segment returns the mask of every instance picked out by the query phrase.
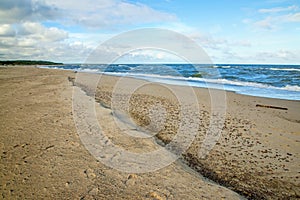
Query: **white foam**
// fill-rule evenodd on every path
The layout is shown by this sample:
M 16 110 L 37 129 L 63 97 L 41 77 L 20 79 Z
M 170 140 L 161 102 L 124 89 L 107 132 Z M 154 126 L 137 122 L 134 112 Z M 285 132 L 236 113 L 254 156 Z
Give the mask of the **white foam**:
M 300 86 L 294 86 L 288 85 L 283 88 L 283 89 L 291 91 L 299 91 L 300 93 Z
M 300 72 L 300 69 L 294 68 L 269 68 L 270 70 L 279 71 L 296 71 Z M 268 69 L 267 67 L 266 69 Z
M 222 66 L 224 65 L 220 66 L 215 65 L 215 66 L 212 67 L 215 68 L 222 68 L 227 69 L 232 67 L 228 65 Z
M 92 69 L 87 68 L 83 69 L 79 69 L 78 71 L 92 73 L 97 73 L 100 71 L 97 69 Z
M 140 78 L 153 79 L 162 80 L 183 81 L 192 81 L 206 83 L 216 84 L 225 85 L 250 87 L 259 88 L 269 89 L 282 90 L 295 91 L 299 92 L 300 90 L 300 86 L 292 86 L 288 85 L 284 87 L 277 87 L 265 84 L 253 82 L 232 81 L 231 80 L 223 79 L 210 79 L 204 78 L 188 77 L 183 77 L 177 76 L 179 77 L 171 76 L 166 76 L 151 74 L 136 74 L 126 73 L 128 74 L 120 73 L 109 73 L 112 75 L 116 74 L 117 75 L 135 77 Z
M 74 71 L 74 69 L 66 69 L 61 67 L 53 66 L 38 66 L 38 68 L 48 69 L 52 69 L 65 70 L 69 70 Z
M 277 87 L 265 84 L 253 82 L 234 81 L 220 78 L 218 79 L 203 78 L 193 77 L 187 77 L 166 75 L 150 74 L 135 73 L 121 72 L 102 72 L 98 69 L 84 68 L 86 69 L 75 69 L 83 72 L 92 73 L 96 73 L 112 75 L 117 76 L 125 76 L 135 78 L 139 78 L 144 79 L 150 81 L 166 83 L 177 85 L 189 85 L 197 87 L 207 87 L 219 89 L 224 89 L 230 91 L 234 91 L 240 93 L 249 94 L 254 95 L 254 94 L 258 95 L 262 92 L 265 93 L 261 96 L 270 96 L 270 93 L 273 98 L 279 97 L 277 98 L 300 99 L 300 86 L 290 85 L 283 87 Z M 292 68 L 266 68 L 264 69 L 275 70 L 300 71 L 300 69 Z M 41 68 L 64 69 L 60 67 L 55 67 L 41 66 Z M 231 67 L 229 66 L 219 66 L 222 67 Z M 292 97 L 285 96 L 287 95 L 292 95 Z M 265 94 L 267 90 L 269 94 Z

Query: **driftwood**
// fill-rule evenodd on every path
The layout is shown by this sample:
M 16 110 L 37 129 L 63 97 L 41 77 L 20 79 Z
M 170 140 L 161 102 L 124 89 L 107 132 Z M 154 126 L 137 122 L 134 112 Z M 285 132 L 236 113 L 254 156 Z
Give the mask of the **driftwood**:
M 288 110 L 288 108 L 275 106 L 268 105 L 256 104 L 256 107 L 272 108 L 273 109 L 287 110 Z

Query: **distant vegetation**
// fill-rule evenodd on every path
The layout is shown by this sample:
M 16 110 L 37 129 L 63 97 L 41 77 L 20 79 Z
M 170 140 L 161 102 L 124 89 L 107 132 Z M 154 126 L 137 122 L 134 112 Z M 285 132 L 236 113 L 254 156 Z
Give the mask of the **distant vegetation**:
M 0 61 L 0 65 L 60 65 L 64 63 L 58 63 L 47 61 L 40 61 L 24 60 L 9 60 L 5 61 Z

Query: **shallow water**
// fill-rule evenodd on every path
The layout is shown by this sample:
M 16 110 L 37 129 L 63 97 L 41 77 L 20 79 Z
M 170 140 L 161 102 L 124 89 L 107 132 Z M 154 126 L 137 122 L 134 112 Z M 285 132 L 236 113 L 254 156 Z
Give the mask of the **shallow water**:
M 300 65 L 241 65 L 225 64 L 209 65 L 173 64 L 123 64 L 101 65 L 76 64 L 76 65 L 68 64 L 70 65 L 44 66 L 48 68 L 66 69 L 94 73 L 104 73 L 112 75 L 133 77 L 155 82 L 179 85 L 188 85 L 198 87 L 221 89 L 228 91 L 233 91 L 240 94 L 255 96 L 281 99 L 292 100 L 300 100 Z

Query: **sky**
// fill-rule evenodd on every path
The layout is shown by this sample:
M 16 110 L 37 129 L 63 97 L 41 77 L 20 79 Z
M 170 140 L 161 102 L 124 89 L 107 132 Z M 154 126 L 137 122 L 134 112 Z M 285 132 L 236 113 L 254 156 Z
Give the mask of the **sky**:
M 192 40 L 203 49 L 214 63 L 275 64 L 300 64 L 300 0 L 220 0 L 216 1 L 190 0 L 110 0 L 0 0 L 0 60 L 24 59 L 29 60 L 47 60 L 68 63 L 85 63 L 90 54 L 100 45 L 114 37 L 129 31 L 145 28 L 159 28 L 176 32 Z M 129 52 L 123 58 L 123 62 L 180 62 L 180 58 L 162 50 L 141 50 Z

